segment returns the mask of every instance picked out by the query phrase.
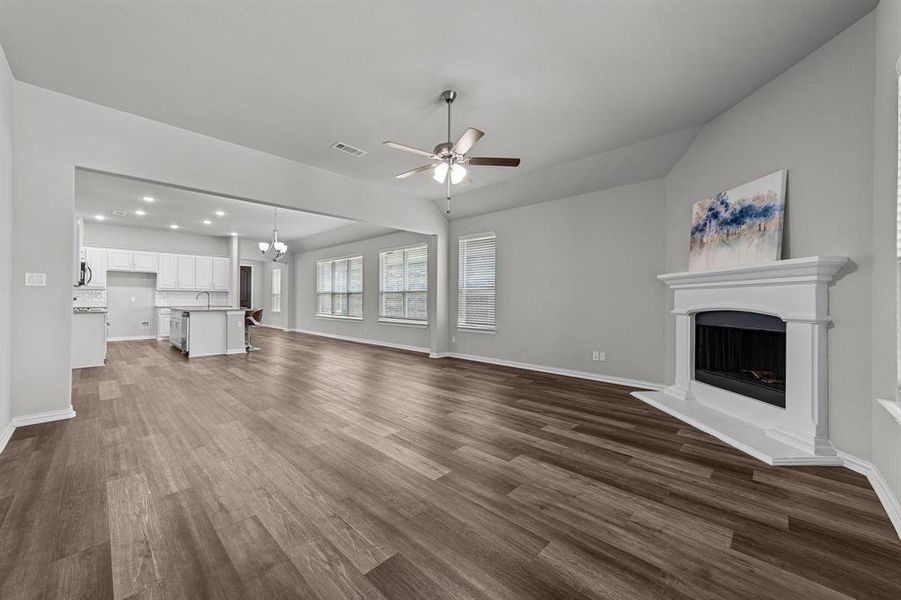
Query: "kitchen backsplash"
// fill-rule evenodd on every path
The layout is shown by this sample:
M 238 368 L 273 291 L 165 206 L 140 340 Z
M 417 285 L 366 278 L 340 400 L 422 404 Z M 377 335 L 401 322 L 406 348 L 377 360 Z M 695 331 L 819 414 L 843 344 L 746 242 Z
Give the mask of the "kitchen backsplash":
M 195 292 L 169 291 L 155 291 L 155 307 L 182 306 L 207 306 L 207 301 L 205 294 L 198 299 Z M 107 291 L 103 289 L 97 289 L 75 288 L 73 292 L 73 307 L 107 307 Z M 228 306 L 228 292 L 210 292 L 212 306 Z
M 105 289 L 95 289 L 75 288 L 73 292 L 73 307 L 107 307 L 107 293 Z
M 164 291 L 156 291 L 155 296 L 155 305 L 158 307 L 181 306 L 206 306 L 207 302 L 206 293 L 198 298 L 196 292 Z M 214 306 L 226 306 L 229 304 L 228 299 L 228 292 L 218 292 L 214 291 L 210 293 L 210 304 Z

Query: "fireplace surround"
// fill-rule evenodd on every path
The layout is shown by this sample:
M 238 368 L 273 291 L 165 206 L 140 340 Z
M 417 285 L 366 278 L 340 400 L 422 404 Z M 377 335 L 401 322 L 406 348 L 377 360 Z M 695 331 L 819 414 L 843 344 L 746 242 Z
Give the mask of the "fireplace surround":
M 696 272 L 670 273 L 657 277 L 674 291 L 672 312 L 675 316 L 675 383 L 661 391 L 636 392 L 632 395 L 770 464 L 799 465 L 835 465 L 842 464 L 828 438 L 827 353 L 828 287 L 836 274 L 847 262 L 846 256 L 817 256 Z

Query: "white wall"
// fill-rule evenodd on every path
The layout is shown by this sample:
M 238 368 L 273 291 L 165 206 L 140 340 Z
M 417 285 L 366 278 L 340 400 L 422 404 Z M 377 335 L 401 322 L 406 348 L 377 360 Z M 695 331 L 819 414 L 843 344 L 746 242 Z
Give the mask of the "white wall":
M 874 149 L 872 320 L 872 392 L 870 398 L 896 399 L 898 386 L 897 377 L 896 314 L 898 298 L 896 292 L 896 215 L 898 196 L 898 74 L 895 69 L 901 56 L 901 2 L 883 0 L 876 10 Z M 872 408 L 872 460 L 885 478 L 898 503 L 901 504 L 901 426 L 879 404 Z
M 707 125 L 666 179 L 666 272 L 687 270 L 691 206 L 695 201 L 776 170 L 788 169 L 788 185 L 784 258 L 834 254 L 849 256 L 853 264 L 842 272 L 830 293 L 830 312 L 834 323 L 828 334 L 830 437 L 838 448 L 867 460 L 870 454 L 870 304 L 872 218 L 868 199 L 872 197 L 873 59 L 875 27 L 872 13 Z M 667 380 L 672 382 L 674 342 L 672 317 L 667 317 Z
M 451 352 L 460 353 L 659 383 L 664 378 L 664 291 L 655 276 L 663 271 L 664 185 L 661 179 L 454 221 L 451 225 L 450 281 Z M 491 230 L 497 234 L 497 333 L 489 334 L 456 330 L 457 286 L 457 244 L 459 236 Z M 607 362 L 591 361 L 592 350 L 607 352 Z
M 155 303 L 156 276 L 152 273 L 108 272 L 107 277 L 108 326 L 107 335 L 112 340 L 123 338 L 143 337 L 156 337 L 157 329 Z M 149 322 L 148 328 L 142 328 L 142 322 Z
M 12 324 L 12 342 L 17 351 L 12 360 L 12 412 L 14 416 L 69 409 L 71 390 L 70 358 L 74 203 L 75 167 L 80 167 L 173 184 L 235 198 L 246 199 L 387 226 L 446 236 L 447 222 L 439 210 L 430 203 L 320 169 L 146 119 L 16 81 L 14 85 L 15 125 L 14 237 L 23 242 L 13 244 L 12 306 L 17 318 Z M 20 284 L 26 271 L 47 273 L 47 287 L 25 287 Z M 32 252 L 27 240 L 44 239 L 42 252 Z
M 436 281 L 433 269 L 435 241 L 433 237 L 409 232 L 402 232 L 306 252 L 294 257 L 294 268 L 295 314 L 296 328 L 302 331 L 344 336 L 429 350 L 429 330 L 425 327 L 378 323 L 379 274 L 379 254 L 381 250 L 428 242 L 430 255 L 429 286 L 432 296 Z M 316 295 L 316 261 L 345 256 L 363 254 L 363 321 L 353 321 L 316 317 L 317 302 Z M 435 317 L 430 304 L 430 322 Z
M 2 48 L 0 48 L 0 437 L 11 419 L 11 315 L 11 292 L 13 272 L 13 93 L 14 81 Z
M 85 221 L 85 246 L 155 252 L 191 254 L 227 257 L 229 238 L 150 229 L 103 224 Z

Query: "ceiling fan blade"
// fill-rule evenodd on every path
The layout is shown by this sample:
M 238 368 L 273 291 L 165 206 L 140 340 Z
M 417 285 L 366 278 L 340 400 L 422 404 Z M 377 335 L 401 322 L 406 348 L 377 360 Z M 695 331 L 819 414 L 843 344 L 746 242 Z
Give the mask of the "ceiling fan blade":
M 395 142 L 391 141 L 385 141 L 382 145 L 395 149 L 425 156 L 430 158 L 434 158 L 434 154 L 430 152 L 409 146 Z
M 468 128 L 453 146 L 452 151 L 458 154 L 464 154 L 470 150 L 481 137 L 485 136 L 484 132 L 474 128 Z
M 398 179 L 402 179 L 418 174 L 428 172 L 434 170 L 436 165 L 432 164 L 424 165 L 408 171 L 399 174 L 394 177 Z
M 466 164 L 474 166 L 492 166 L 515 167 L 519 166 L 520 162 L 520 158 L 507 158 L 485 157 L 469 157 L 464 160 Z

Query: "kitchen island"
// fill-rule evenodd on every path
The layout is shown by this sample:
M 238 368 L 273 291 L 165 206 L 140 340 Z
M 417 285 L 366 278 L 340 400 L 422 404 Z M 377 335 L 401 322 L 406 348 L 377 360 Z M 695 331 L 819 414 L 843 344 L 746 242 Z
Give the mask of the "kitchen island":
M 188 357 L 196 357 L 242 353 L 246 351 L 244 341 L 244 310 L 230 307 L 197 307 L 175 306 L 170 308 L 170 343 Z

